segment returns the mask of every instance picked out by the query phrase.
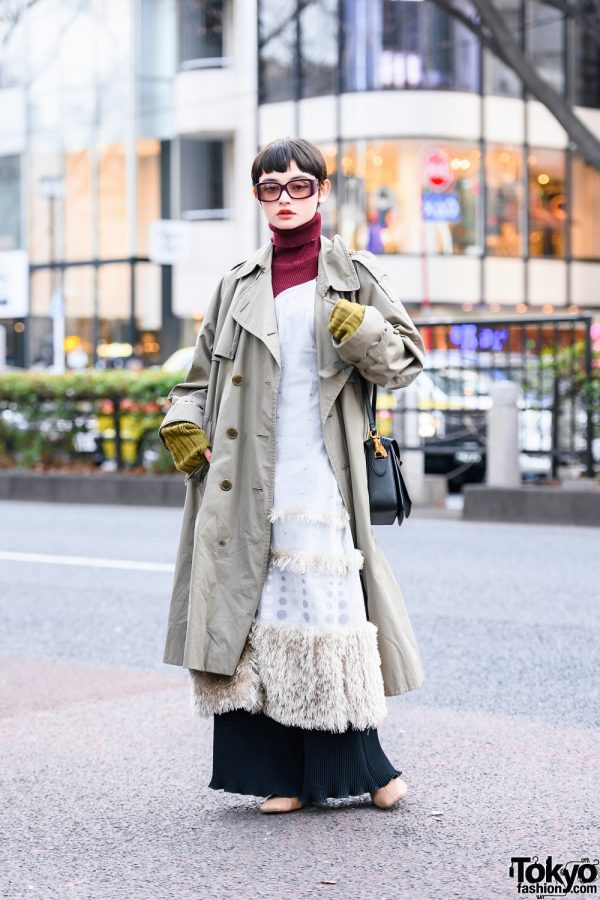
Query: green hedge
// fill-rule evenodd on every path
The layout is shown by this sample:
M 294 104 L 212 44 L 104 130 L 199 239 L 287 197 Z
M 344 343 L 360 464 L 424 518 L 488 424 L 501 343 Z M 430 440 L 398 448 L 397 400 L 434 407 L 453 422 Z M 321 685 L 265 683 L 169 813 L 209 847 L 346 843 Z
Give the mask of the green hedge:
M 151 437 L 157 458 L 152 471 L 175 472 L 171 459 L 158 440 L 157 429 L 169 405 L 167 396 L 174 384 L 184 380 L 186 372 L 165 373 L 161 369 L 70 372 L 62 374 L 31 372 L 0 374 L 0 465 L 43 468 L 64 467 L 77 460 L 92 460 L 91 456 L 77 452 L 77 434 L 86 431 L 89 418 L 95 416 L 110 416 L 112 425 L 118 420 L 123 448 L 130 441 L 125 453 L 133 453 L 138 433 Z M 124 465 L 135 466 L 133 461 L 124 459 Z
M 31 398 L 44 399 L 70 399 L 113 398 L 137 400 L 143 402 L 164 402 L 173 385 L 185 379 L 186 373 L 166 373 L 161 370 L 146 369 L 137 371 L 133 370 L 86 371 L 55 374 L 35 371 L 31 372 L 0 374 L 0 402 L 7 401 L 27 404 Z

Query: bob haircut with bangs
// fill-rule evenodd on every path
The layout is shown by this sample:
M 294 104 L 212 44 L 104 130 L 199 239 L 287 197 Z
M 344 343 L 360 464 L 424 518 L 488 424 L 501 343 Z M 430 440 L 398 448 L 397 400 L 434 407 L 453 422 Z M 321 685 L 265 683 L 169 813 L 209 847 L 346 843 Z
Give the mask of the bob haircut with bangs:
M 327 168 L 323 155 L 317 146 L 301 138 L 287 137 L 270 142 L 260 151 L 252 163 L 251 174 L 253 185 L 257 183 L 262 174 L 273 172 L 285 172 L 293 159 L 302 171 L 315 177 L 322 185 L 327 177 Z

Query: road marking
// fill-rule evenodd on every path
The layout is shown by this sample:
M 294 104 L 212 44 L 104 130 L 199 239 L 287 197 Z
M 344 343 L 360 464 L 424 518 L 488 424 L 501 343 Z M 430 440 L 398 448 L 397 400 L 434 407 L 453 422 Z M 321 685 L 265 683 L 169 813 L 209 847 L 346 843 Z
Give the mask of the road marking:
M 53 554 L 46 554 L 26 553 L 7 551 L 0 551 L 0 560 L 34 563 L 40 563 L 75 566 L 133 570 L 171 573 L 175 570 L 173 564 L 138 561 L 77 556 L 65 556 Z

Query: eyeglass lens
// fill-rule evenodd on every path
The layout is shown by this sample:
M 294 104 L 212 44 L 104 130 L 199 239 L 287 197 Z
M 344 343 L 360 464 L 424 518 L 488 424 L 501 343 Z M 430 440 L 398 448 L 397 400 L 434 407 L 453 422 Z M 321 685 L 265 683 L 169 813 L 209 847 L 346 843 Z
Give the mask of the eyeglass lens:
M 284 189 L 292 199 L 304 199 L 310 197 L 314 192 L 314 186 L 315 182 L 311 179 L 299 179 L 291 181 L 284 185 L 274 182 L 264 182 L 257 184 L 257 194 L 260 201 L 271 201 L 278 200 Z

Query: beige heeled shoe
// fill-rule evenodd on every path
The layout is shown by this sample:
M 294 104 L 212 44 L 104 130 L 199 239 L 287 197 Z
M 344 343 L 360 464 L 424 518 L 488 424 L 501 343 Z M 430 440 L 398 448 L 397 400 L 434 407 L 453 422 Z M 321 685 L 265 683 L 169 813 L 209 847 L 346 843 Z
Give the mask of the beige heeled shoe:
M 303 804 L 299 797 L 282 797 L 273 795 L 267 798 L 260 806 L 260 811 L 264 813 L 283 813 L 293 811 L 302 808 Z
M 388 784 L 371 793 L 370 795 L 373 802 L 377 807 L 384 809 L 390 809 L 401 799 L 405 796 L 408 788 L 407 785 L 398 775 L 390 780 Z

